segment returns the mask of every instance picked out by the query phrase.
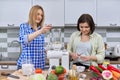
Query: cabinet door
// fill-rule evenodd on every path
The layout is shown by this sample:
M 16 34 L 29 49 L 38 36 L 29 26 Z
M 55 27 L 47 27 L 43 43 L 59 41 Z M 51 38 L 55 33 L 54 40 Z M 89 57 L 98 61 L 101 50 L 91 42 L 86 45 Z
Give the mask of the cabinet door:
M 65 0 L 65 24 L 68 25 L 66 24 L 70 25 L 68 24 L 73 25 L 75 24 L 76 26 L 77 22 L 77 21 L 81 14 L 82 16 L 83 13 L 87 13 L 91 15 L 92 15 L 93 18 L 96 24 L 96 0 Z
M 17 65 L 11 65 L 7 64 L 9 65 L 0 65 L 0 70 L 17 70 Z
M 38 4 L 36 5 L 41 5 L 43 7 L 45 14 L 45 24 L 52 24 L 54 26 L 64 26 L 64 0 L 34 0 L 33 3 L 34 5 Z
M 19 26 L 22 22 L 26 22 L 28 20 L 29 10 L 31 6 L 31 0 L 0 0 L 0 26 Z
M 120 9 L 119 11 L 120 5 L 120 0 L 97 0 L 97 25 L 100 26 L 120 26 Z

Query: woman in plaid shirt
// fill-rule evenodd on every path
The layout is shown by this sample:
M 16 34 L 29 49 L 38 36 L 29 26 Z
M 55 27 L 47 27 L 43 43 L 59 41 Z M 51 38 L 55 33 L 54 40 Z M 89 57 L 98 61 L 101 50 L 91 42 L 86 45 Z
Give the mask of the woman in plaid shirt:
M 20 69 L 22 65 L 22 61 L 26 58 L 26 59 L 30 58 L 32 62 L 33 63 L 35 68 L 39 68 L 44 69 L 45 63 L 45 56 L 44 41 L 44 33 L 48 32 L 51 28 L 51 24 L 43 26 L 44 18 L 44 11 L 42 7 L 38 5 L 36 5 L 32 7 L 29 13 L 29 19 L 27 23 L 23 23 L 20 25 L 20 29 L 19 38 L 22 48 L 22 52 L 18 60 L 17 65 L 18 69 Z

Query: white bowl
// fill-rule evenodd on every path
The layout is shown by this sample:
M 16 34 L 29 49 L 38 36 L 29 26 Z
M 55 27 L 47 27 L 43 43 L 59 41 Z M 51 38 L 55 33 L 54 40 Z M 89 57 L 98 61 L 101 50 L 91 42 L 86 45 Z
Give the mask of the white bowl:
M 85 66 L 77 66 L 77 71 L 80 72 L 84 72 L 85 70 Z

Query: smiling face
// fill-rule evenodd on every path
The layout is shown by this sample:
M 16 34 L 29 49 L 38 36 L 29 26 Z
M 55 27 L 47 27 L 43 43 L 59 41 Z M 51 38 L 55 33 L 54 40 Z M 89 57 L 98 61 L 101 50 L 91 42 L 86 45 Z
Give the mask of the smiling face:
M 28 22 L 32 27 L 35 26 L 42 26 L 44 21 L 44 11 L 42 7 L 38 5 L 36 5 L 32 7 L 29 14 L 29 18 Z
M 83 33 L 81 34 L 89 35 L 93 33 L 95 29 L 95 26 L 92 16 L 88 14 L 82 14 L 79 18 L 77 23 L 77 27 L 78 31 L 81 31 Z
M 38 24 L 42 21 L 43 17 L 43 11 L 40 9 L 39 8 L 35 16 L 34 20 L 36 24 Z
M 85 23 L 80 23 L 79 26 L 80 32 L 81 30 L 82 35 L 89 35 L 90 33 L 90 27 L 87 22 L 83 22 Z

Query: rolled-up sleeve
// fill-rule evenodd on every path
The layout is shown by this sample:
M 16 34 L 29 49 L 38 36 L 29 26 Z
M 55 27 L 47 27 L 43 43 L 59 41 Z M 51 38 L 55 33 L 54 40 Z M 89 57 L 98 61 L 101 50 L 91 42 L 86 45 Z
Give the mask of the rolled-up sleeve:
M 27 26 L 26 24 L 21 24 L 20 27 L 19 37 L 20 43 L 24 45 L 29 43 L 28 38 L 27 28 L 26 30 Z
M 105 56 L 105 51 L 104 42 L 102 36 L 98 34 L 94 34 L 91 41 L 92 45 L 92 50 L 91 54 L 92 56 L 96 56 L 97 60 L 98 61 L 92 61 L 92 65 L 93 65 L 97 66 L 99 63 L 103 63 Z
M 28 35 L 24 35 L 23 38 L 24 43 L 28 43 L 29 42 L 28 39 Z
M 96 57 L 97 57 L 97 63 L 102 63 L 104 61 L 105 55 L 105 49 L 103 40 L 101 36 L 100 36 L 98 40 L 98 45 Z

